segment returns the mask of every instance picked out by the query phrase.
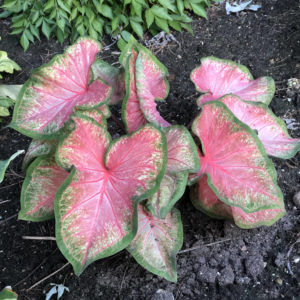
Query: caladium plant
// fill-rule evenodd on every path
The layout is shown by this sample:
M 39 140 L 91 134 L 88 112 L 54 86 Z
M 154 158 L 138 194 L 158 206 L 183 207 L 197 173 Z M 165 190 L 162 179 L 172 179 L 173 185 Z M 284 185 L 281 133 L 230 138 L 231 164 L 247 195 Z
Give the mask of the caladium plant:
M 261 77 L 255 80 L 248 69 L 244 66 L 229 60 L 220 59 L 215 57 L 206 57 L 201 59 L 201 66 L 194 69 L 191 74 L 191 79 L 194 83 L 197 90 L 205 94 L 199 97 L 197 101 L 198 105 L 201 105 L 209 101 L 215 100 L 227 94 L 234 94 L 241 97 L 243 100 L 261 102 L 267 104 L 271 101 L 275 91 L 275 87 L 274 80 L 269 77 Z
M 199 155 L 201 166 L 198 183 L 199 187 L 199 192 L 194 192 L 193 202 L 197 208 L 208 206 L 204 211 L 208 211 L 212 214 L 223 216 L 232 215 L 229 206 L 240 208 L 239 212 L 245 212 L 245 214 L 239 214 L 240 219 L 251 213 L 255 213 L 251 218 L 263 218 L 252 221 L 253 224 L 264 224 L 269 225 L 279 219 L 275 216 L 284 214 L 284 206 L 282 194 L 277 184 L 277 178 L 275 169 L 271 161 L 267 156 L 264 148 L 254 131 L 250 129 L 247 125 L 238 120 L 228 108 L 220 101 L 213 101 L 204 105 L 201 113 L 196 119 L 193 124 L 193 131 L 199 138 L 201 142 L 201 151 Z M 255 212 L 266 211 L 274 210 L 279 213 L 274 215 L 272 219 L 267 219 L 265 215 Z M 213 201 L 217 199 L 222 201 L 221 206 L 219 201 L 217 207 L 212 205 Z M 238 222 L 238 225 L 243 224 L 243 220 Z M 203 177 L 206 173 L 206 184 Z M 228 205 L 222 205 L 223 202 Z M 213 192 L 216 196 L 212 196 Z
M 56 56 L 46 65 L 33 72 L 30 78 L 23 86 L 19 94 L 14 111 L 11 127 L 32 138 L 45 139 L 53 139 L 58 133 L 72 113 L 75 107 L 79 107 L 85 109 L 97 107 L 107 102 L 112 92 L 112 88 L 101 79 L 98 78 L 91 82 L 91 66 L 95 59 L 97 54 L 101 49 L 101 45 L 93 39 L 86 38 L 82 38 L 74 45 L 66 50 L 65 54 Z
M 125 77 L 126 95 L 123 102 L 122 109 L 122 117 L 128 133 L 134 131 L 147 122 L 149 122 L 161 127 L 167 127 L 172 125 L 163 119 L 157 110 L 155 101 L 161 101 L 166 98 L 169 92 L 169 84 L 166 78 L 169 73 L 163 64 L 157 60 L 149 50 L 138 44 L 134 38 L 131 38 L 127 46 L 120 57 L 120 61 L 125 69 Z
M 271 225 L 285 214 L 282 194 L 277 184 L 276 171 L 267 154 L 282 158 L 290 158 L 300 149 L 300 139 L 291 139 L 283 122 L 275 116 L 267 106 L 274 94 L 274 82 L 270 77 L 264 77 L 254 80 L 246 67 L 225 60 L 209 57 L 202 60 L 202 65 L 193 71 L 191 77 L 198 90 L 207 93 L 197 102 L 203 109 L 192 125 L 195 140 L 184 126 L 172 125 L 162 118 L 157 110 L 155 101 L 161 101 L 167 97 L 169 90 L 167 78 L 168 71 L 153 55 L 150 51 L 131 38 L 120 57 L 121 68 L 116 68 L 95 57 L 102 46 L 91 38 L 83 38 L 46 65 L 35 71 L 23 86 L 16 103 L 11 127 L 33 138 L 23 163 L 23 170 L 27 169 L 26 178 L 22 186 L 20 220 L 42 221 L 55 217 L 57 244 L 78 275 L 93 261 L 113 254 L 126 248 L 140 264 L 150 271 L 171 281 L 177 281 L 175 257 L 182 245 L 183 231 L 180 214 L 174 206 L 184 193 L 189 178 L 189 184 L 197 183 L 191 188 L 191 199 L 195 207 L 215 218 L 230 219 L 243 228 L 251 228 L 263 225 Z M 128 134 L 113 141 L 109 133 L 106 119 L 111 115 L 109 105 L 122 102 L 122 118 Z

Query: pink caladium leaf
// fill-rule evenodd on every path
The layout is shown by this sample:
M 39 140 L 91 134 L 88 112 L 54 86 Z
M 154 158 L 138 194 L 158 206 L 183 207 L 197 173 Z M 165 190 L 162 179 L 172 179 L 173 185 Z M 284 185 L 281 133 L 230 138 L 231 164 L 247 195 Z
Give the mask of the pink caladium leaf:
M 79 110 L 75 112 L 75 115 L 79 117 L 81 116 L 85 116 L 94 120 L 99 124 L 106 129 L 107 129 L 107 122 L 106 118 L 105 118 L 103 113 L 97 108 L 90 110 Z
M 47 65 L 43 66 L 32 73 L 30 78 L 23 86 L 19 94 L 14 111 L 12 122 L 10 126 L 28 136 L 39 139 L 54 138 L 73 112 L 73 108 L 77 106 L 87 109 L 99 106 L 107 101 L 111 95 L 112 88 L 101 80 L 97 79 L 90 84 L 91 76 L 90 68 L 101 48 L 100 44 L 96 41 L 89 38 L 81 38 L 72 46 L 68 48 L 64 54 L 58 55 L 50 61 Z
M 138 131 L 129 136 L 125 136 L 112 143 L 108 132 L 101 126 L 89 118 L 75 116 L 73 119 L 75 123 L 75 128 L 60 144 L 56 154 L 57 161 L 63 168 L 68 169 L 74 166 L 70 175 L 60 189 L 55 200 L 56 234 L 58 246 L 67 259 L 72 263 L 76 274 L 80 274 L 86 266 L 97 259 L 109 256 L 125 248 L 133 238 L 137 229 L 137 202 L 147 198 L 157 190 L 163 175 L 166 163 L 166 142 L 164 134 L 159 130 L 149 125 L 144 126 Z
M 261 102 L 268 105 L 272 99 L 275 91 L 275 87 L 274 80 L 269 77 L 261 77 L 255 80 L 253 78 L 249 70 L 244 66 L 229 60 L 225 60 L 214 57 L 201 58 L 201 66 L 193 70 L 191 74 L 191 79 L 194 83 L 198 92 L 206 93 L 198 99 L 197 102 L 200 106 L 209 101 L 215 100 L 227 94 L 234 94 L 247 101 Z
M 104 116 L 106 119 L 110 118 L 111 114 L 111 112 L 108 105 L 106 104 L 104 104 L 102 105 L 97 108 L 95 108 L 102 112 Z
M 276 117 L 273 113 L 265 104 L 261 103 L 248 102 L 242 101 L 239 97 L 232 95 L 228 95 L 218 100 L 225 104 L 239 120 L 247 124 L 251 128 L 257 130 L 259 138 L 263 144 L 268 155 L 286 159 L 293 157 L 300 148 L 300 138 L 296 139 L 290 137 L 285 124 L 284 121 Z
M 56 148 L 57 141 L 53 140 L 54 141 L 37 140 L 33 139 L 30 144 L 24 158 L 22 165 L 22 170 L 25 171 L 33 160 L 37 157 L 46 155 L 48 154 L 52 151 L 54 151 L 55 146 Z
M 192 127 L 194 132 L 201 140 L 203 154 L 200 158 L 201 174 L 208 173 L 208 184 L 216 194 L 220 200 L 229 205 L 239 207 L 248 213 L 270 208 L 281 209 L 283 205 L 283 198 L 282 193 L 277 184 L 277 178 L 276 171 L 271 161 L 267 156 L 264 148 L 254 131 L 250 129 L 247 125 L 238 120 L 228 108 L 221 101 L 214 101 L 204 105 L 201 113 L 195 120 Z
M 138 53 L 137 47 L 132 46 L 131 53 L 127 56 L 127 60 L 125 66 L 125 76 L 126 94 L 122 104 L 122 118 L 126 128 L 127 132 L 131 133 L 135 131 L 145 124 L 148 123 L 140 107 L 140 103 L 138 97 L 136 87 L 136 82 L 135 65 Z
M 119 102 L 124 98 L 125 94 L 125 83 L 124 72 L 123 68 L 117 68 L 107 63 L 100 59 L 97 59 L 92 65 L 92 69 L 94 77 L 94 79 L 99 78 L 103 80 L 107 83 L 113 88 L 113 92 L 111 97 L 108 102 L 108 104 L 115 104 Z
M 21 209 L 19 213 L 19 219 L 24 220 L 34 221 L 36 222 L 50 219 L 54 217 L 54 200 L 58 189 L 68 176 L 70 174 L 57 165 L 53 156 L 47 157 L 43 156 L 37 158 L 28 168 L 25 180 L 22 187 L 21 198 Z
M 169 212 L 173 207 L 177 201 L 181 198 L 185 191 L 187 183 L 188 172 L 179 172 L 178 174 L 172 173 L 166 171 L 162 180 L 158 191 L 148 198 L 146 205 L 147 209 L 156 217 L 164 219 Z
M 137 92 L 140 104 L 140 107 L 143 112 L 146 119 L 150 122 L 162 127 L 166 127 L 170 126 L 170 123 L 163 119 L 157 110 L 155 100 L 162 100 L 166 98 L 169 92 L 169 84 L 166 78 L 168 76 L 168 72 L 164 65 L 161 64 L 149 50 L 143 48 L 139 52 L 138 56 L 136 60 L 136 84 Z
M 200 164 L 196 145 L 194 142 L 192 137 L 187 129 L 183 126 L 175 125 L 176 126 L 171 126 L 165 129 L 165 132 L 167 140 L 168 158 L 166 171 L 160 186 L 159 190 L 150 197 L 147 202 L 147 207 L 155 217 L 163 218 L 167 215 L 174 205 L 182 196 L 185 190 L 187 182 L 188 172 L 200 172 Z
M 177 282 L 176 261 L 176 255 L 182 246 L 183 240 L 183 229 L 180 214 L 180 212 L 174 208 L 167 215 L 164 220 L 155 217 L 145 210 L 143 206 L 139 204 L 138 211 L 138 231 L 134 239 L 129 245 L 127 249 L 133 256 L 139 264 L 149 271 L 155 274 L 165 278 L 170 281 Z
M 191 199 L 194 206 L 198 209 L 210 216 L 214 218 L 223 219 L 229 219 L 234 221 L 236 225 L 242 228 L 254 228 L 265 225 L 270 226 L 276 222 L 280 218 L 285 215 L 285 211 L 284 207 L 275 209 L 269 209 L 261 210 L 256 212 L 248 213 L 244 212 L 241 208 L 237 207 L 230 206 L 220 201 L 216 195 L 213 191 L 209 186 L 207 182 L 207 175 L 203 175 L 197 184 L 192 187 L 191 192 Z

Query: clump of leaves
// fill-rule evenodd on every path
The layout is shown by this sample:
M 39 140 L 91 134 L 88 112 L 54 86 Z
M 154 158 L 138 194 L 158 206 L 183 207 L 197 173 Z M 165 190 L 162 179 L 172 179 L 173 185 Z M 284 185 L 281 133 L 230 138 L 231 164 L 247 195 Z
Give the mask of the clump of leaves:
M 88 35 L 96 39 L 101 38 L 104 33 L 117 37 L 121 34 L 118 46 L 123 47 L 129 36 L 128 32 L 135 33 L 138 37 L 143 38 L 143 34 L 147 29 L 154 35 L 161 31 L 170 32 L 170 28 L 180 31 L 184 29 L 192 33 L 192 29 L 189 23 L 193 20 L 188 16 L 188 12 L 192 12 L 201 17 L 207 18 L 205 8 L 211 4 L 211 0 L 179 0 L 175 1 L 167 0 L 148 1 L 142 0 L 121 0 L 116 1 L 106 0 L 95 0 L 91 1 L 85 0 L 69 0 L 65 1 L 59 0 L 37 1 L 29 0 L 5 0 L 2 6 L 3 11 L 0 15 L 3 18 L 12 17 L 12 34 L 21 34 L 21 44 L 25 51 L 30 43 L 40 39 L 41 33 L 48 39 L 52 36 L 56 37 L 61 44 L 68 37 L 72 43 L 80 36 L 84 36 Z
M 206 93 L 198 102 L 202 110 L 193 123 L 192 130 L 195 136 L 195 141 L 184 126 L 172 125 L 163 118 L 156 109 L 156 101 L 163 101 L 169 93 L 167 70 L 148 49 L 140 45 L 131 37 L 120 57 L 121 68 L 115 68 L 96 58 L 97 52 L 101 50 L 101 44 L 90 38 L 81 38 L 63 54 L 57 56 L 49 63 L 33 72 L 20 91 L 15 108 L 11 127 L 33 138 L 22 167 L 28 171 L 22 188 L 20 220 L 42 221 L 55 217 L 57 245 L 79 275 L 92 261 L 112 255 L 126 248 L 140 264 L 148 270 L 171 281 L 177 281 L 176 264 L 176 255 L 182 246 L 183 232 L 180 213 L 174 206 L 184 193 L 187 184 L 191 184 L 191 199 L 195 207 L 213 217 L 230 219 L 243 228 L 252 228 L 263 225 L 271 225 L 285 214 L 282 194 L 277 184 L 276 171 L 267 154 L 283 158 L 291 157 L 300 149 L 300 139 L 292 139 L 288 134 L 285 126 L 267 107 L 274 93 L 273 79 L 264 77 L 254 80 L 246 68 L 235 63 L 214 58 L 205 58 L 202 65 L 193 71 L 191 77 L 198 89 Z M 107 129 L 106 118 L 110 117 L 109 106 L 122 101 L 122 118 L 128 133 L 113 141 Z
M 20 86 L 16 85 L 10 85 L 12 86 L 4 85 L 0 85 L 0 123 L 2 120 L 1 116 L 2 117 L 6 117 L 10 115 L 9 108 L 13 106 L 15 102 L 18 93 L 20 89 Z M 3 72 L 13 74 L 14 70 L 18 70 L 17 71 L 21 70 L 20 66 L 15 62 L 8 57 L 7 52 L 3 51 L 0 51 L 0 73 Z M 3 78 L 1 74 L 0 75 L 0 79 L 2 79 Z
M 13 107 L 17 98 L 19 92 L 22 86 L 23 85 L 0 85 L 0 118 L 0 122 L 2 122 L 2 118 L 1 117 L 7 117 L 10 115 L 9 108 Z

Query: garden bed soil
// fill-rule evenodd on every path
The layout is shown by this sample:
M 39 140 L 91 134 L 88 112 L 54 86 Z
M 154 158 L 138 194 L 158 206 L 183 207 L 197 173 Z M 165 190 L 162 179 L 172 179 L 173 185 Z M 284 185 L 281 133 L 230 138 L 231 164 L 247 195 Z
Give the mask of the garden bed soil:
M 28 290 L 34 283 L 62 267 L 67 261 L 59 251 L 54 241 L 23 240 L 21 236 L 54 236 L 54 221 L 35 223 L 17 220 L 16 215 L 20 209 L 19 199 L 23 176 L 21 169 L 22 157 L 18 158 L 12 163 L 0 188 L 0 200 L 10 200 L 0 206 L 0 290 L 10 284 L 19 295 L 19 299 L 44 299 L 44 291 L 50 290 L 50 283 L 62 283 L 70 289 L 61 299 L 204 299 L 296 299 L 299 294 L 299 255 L 300 243 L 295 242 L 300 238 L 299 209 L 293 201 L 293 196 L 300 191 L 300 153 L 288 160 L 273 159 L 278 175 L 278 181 L 284 195 L 287 214 L 274 225 L 251 230 L 243 230 L 226 221 L 213 220 L 195 209 L 190 203 L 188 190 L 176 206 L 181 210 L 184 230 L 184 241 L 182 249 L 197 248 L 177 255 L 178 283 L 171 283 L 144 270 L 125 250 L 116 255 L 93 263 L 77 278 L 70 265 L 32 289 Z M 254 77 L 272 76 L 276 83 L 276 94 L 270 106 L 276 115 L 284 119 L 293 119 L 289 134 L 294 137 L 300 137 L 300 90 L 288 88 L 287 81 L 291 78 L 300 78 L 300 15 L 299 0 L 263 0 L 261 9 L 256 12 L 245 11 L 238 14 L 226 15 L 224 4 L 214 5 L 208 10 L 208 21 L 196 18 L 193 23 L 194 36 L 187 33 L 174 33 L 176 40 L 163 47 L 153 47 L 152 51 L 169 70 L 170 92 L 166 102 L 159 104 L 159 109 L 164 118 L 172 124 L 182 124 L 188 126 L 199 111 L 195 101 L 198 95 L 189 77 L 192 70 L 200 64 L 200 58 L 211 55 L 236 61 L 249 67 Z M 18 37 L 9 35 L 9 20 L 0 20 L 0 49 L 8 52 L 9 56 L 22 67 L 22 71 L 5 77 L 0 83 L 21 84 L 27 80 L 31 70 L 47 62 L 56 54 L 62 52 L 66 44 L 62 46 L 53 40 L 42 40 L 29 47 L 25 54 L 18 41 Z M 27 149 L 30 139 L 5 126 L 9 120 L 0 128 L 0 159 L 6 159 L 19 149 Z M 100 57 L 109 62 L 117 62 L 118 57 L 110 51 L 116 48 L 101 52 Z M 111 120 L 108 127 L 115 137 L 123 133 L 115 123 Z M 115 106 L 112 112 L 120 118 L 120 106 Z

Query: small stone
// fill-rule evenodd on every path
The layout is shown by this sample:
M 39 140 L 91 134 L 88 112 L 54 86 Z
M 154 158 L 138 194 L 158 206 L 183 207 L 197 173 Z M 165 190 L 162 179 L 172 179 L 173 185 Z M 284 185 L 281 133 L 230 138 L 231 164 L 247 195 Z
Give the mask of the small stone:
M 197 279 L 203 282 L 208 283 L 215 283 L 216 278 L 217 274 L 217 270 L 213 268 L 210 268 L 205 265 L 203 265 L 202 267 L 201 265 L 199 272 L 197 274 Z
M 264 262 L 264 269 L 267 265 L 267 262 Z
M 300 191 L 298 192 L 294 195 L 293 200 L 294 203 L 297 208 L 300 208 Z
M 222 270 L 218 279 L 219 284 L 222 286 L 230 284 L 233 284 L 235 276 L 233 271 L 231 267 L 231 266 L 228 265 L 227 267 Z
M 264 261 L 262 256 L 258 254 L 250 256 L 246 259 L 245 265 L 247 273 L 251 275 L 251 276 L 255 278 L 263 271 L 264 267 Z
M 155 293 L 151 298 L 151 300 L 174 300 L 174 297 L 172 293 L 168 291 L 161 289 L 160 289 L 155 292 Z
M 277 279 L 275 280 L 277 284 L 282 285 L 283 284 L 283 280 L 282 279 L 278 277 L 279 278 L 275 278 Z
M 247 250 L 247 247 L 245 245 L 241 248 L 241 252 L 242 250 L 243 252 Z
M 179 59 L 182 59 L 181 55 L 177 55 L 178 60 Z
M 293 258 L 293 262 L 295 263 L 299 263 L 300 261 L 300 256 L 296 256 L 294 257 Z
M 273 59 L 270 60 L 270 65 L 273 65 L 275 62 L 275 60 Z
M 276 266 L 279 267 L 283 265 L 284 265 L 285 261 L 285 255 L 281 253 L 278 253 L 276 258 L 275 261 Z

